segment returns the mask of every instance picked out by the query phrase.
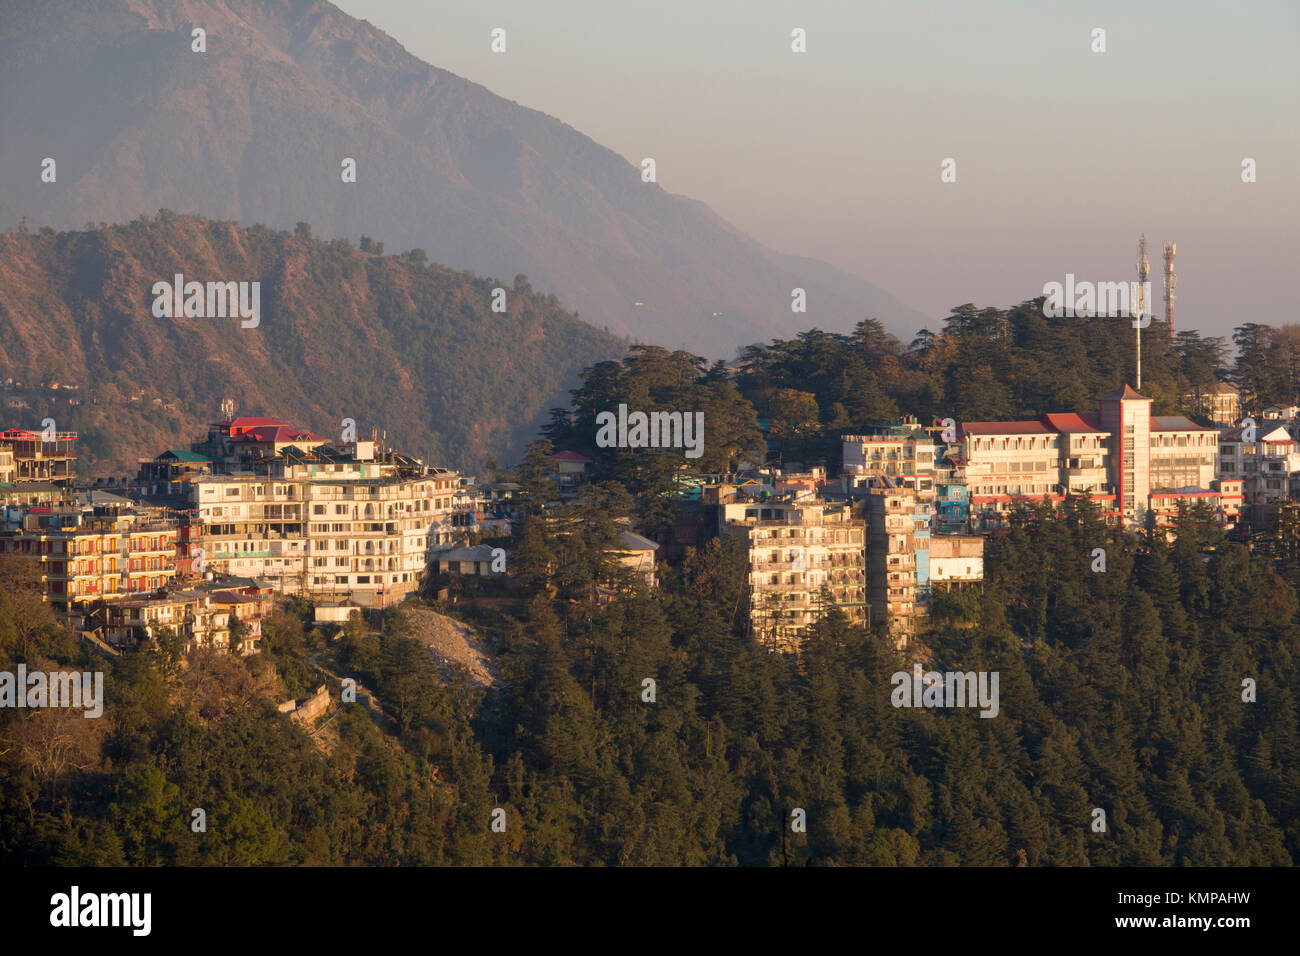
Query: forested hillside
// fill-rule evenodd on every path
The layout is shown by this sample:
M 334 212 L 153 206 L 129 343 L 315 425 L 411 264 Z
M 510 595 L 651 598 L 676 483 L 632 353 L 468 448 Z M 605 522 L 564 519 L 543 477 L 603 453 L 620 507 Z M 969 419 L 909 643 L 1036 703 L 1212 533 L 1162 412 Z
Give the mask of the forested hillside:
M 45 417 L 54 417 L 58 429 L 79 431 L 79 467 L 84 475 L 135 474 L 137 460 L 203 436 L 228 396 L 242 415 L 275 417 L 328 436 L 336 436 L 343 418 L 354 418 L 360 435 L 382 428 L 395 448 L 445 466 L 478 470 L 487 456 L 514 456 L 585 365 L 622 354 L 626 344 L 565 312 L 554 296 L 533 292 L 525 276 L 503 282 L 428 264 L 422 249 L 385 257 L 382 244 L 364 238 L 358 251 L 345 240 L 315 241 L 306 223 L 293 234 L 163 212 L 154 218 L 79 232 L 0 234 L 0 325 L 5 331 L 0 376 L 23 384 L 5 388 L 7 425 L 38 428 Z M 244 329 L 239 318 L 155 318 L 153 284 L 172 281 L 177 272 L 188 282 L 260 282 L 260 325 Z M 492 311 L 493 289 L 503 288 L 506 312 Z
M 1296 668 L 1300 645 L 1295 591 L 1262 558 L 1225 543 L 1207 520 L 1187 514 L 1172 545 L 1152 536 L 1113 537 L 1085 501 L 1059 514 L 1025 512 L 1013 533 L 991 546 L 985 591 L 942 606 L 927 650 L 903 654 L 829 616 L 801 658 L 770 655 L 744 635 L 743 556 L 711 543 L 667 579 L 663 596 L 638 595 L 604 608 L 564 597 L 582 592 L 601 559 L 597 547 L 565 550 L 564 581 L 547 581 L 546 561 L 533 561 L 528 606 L 519 618 L 495 619 L 503 688 L 489 697 L 470 683 L 446 685 L 404 629 L 401 612 L 389 612 L 382 636 L 348 633 L 324 657 L 331 667 L 360 676 L 393 713 L 392 730 L 382 733 L 359 705 L 343 706 L 328 755 L 270 703 L 277 695 L 309 689 L 315 642 L 291 614 L 268 622 L 267 654 L 245 662 L 199 658 L 181 675 L 163 652 L 94 663 L 109 669 L 107 709 L 100 721 L 55 711 L 5 711 L 0 719 L 0 855 L 7 863 L 495 863 L 823 865 L 1290 865 L 1300 857 L 1300 781 Z M 919 660 L 942 669 L 999 671 L 1000 714 L 985 720 L 974 710 L 895 709 L 890 703 L 891 675 Z M 0 670 L 20 660 L 87 663 L 13 580 L 0 590 Z M 535 518 L 519 532 L 534 555 L 558 554 L 565 543 Z M 584 518 L 596 544 L 613 529 L 607 509 Z M 194 807 L 207 810 L 206 834 L 188 829 Z M 1095 546 L 1109 550 L 1104 574 L 1089 568 Z M 807 833 L 790 831 L 795 808 L 807 811 Z M 496 806 L 507 811 L 504 834 L 489 827 Z M 1093 808 L 1106 810 L 1107 832 L 1092 831 Z M 1257 681 L 1257 701 L 1242 701 L 1244 678 Z M 657 681 L 655 702 L 642 699 L 647 676 Z

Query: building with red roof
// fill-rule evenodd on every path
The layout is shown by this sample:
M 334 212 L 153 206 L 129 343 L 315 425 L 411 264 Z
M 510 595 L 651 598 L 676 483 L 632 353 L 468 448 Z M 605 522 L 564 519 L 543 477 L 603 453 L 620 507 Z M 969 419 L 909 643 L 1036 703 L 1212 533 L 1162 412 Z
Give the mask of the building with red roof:
M 1148 512 L 1155 511 L 1158 519 L 1167 519 L 1181 502 L 1205 500 L 1222 511 L 1224 491 L 1215 478 L 1219 431 L 1199 425 L 1182 416 L 1152 416 L 1150 399 L 1126 385 L 1101 399 L 1098 413 L 1047 413 L 1037 420 L 960 423 L 955 457 L 965 461 L 972 519 L 984 527 L 994 527 L 1019 499 L 1060 502 L 1068 495 L 1088 495 L 1101 503 L 1106 515 L 1131 527 L 1143 523 Z
M 18 428 L 10 428 L 0 433 L 0 447 L 8 452 L 2 456 L 4 464 L 0 465 L 0 482 L 18 485 L 39 484 L 62 490 L 70 488 L 73 482 L 76 454 L 74 448 L 78 433 L 71 431 L 54 431 L 52 425 L 49 431 L 35 431 Z

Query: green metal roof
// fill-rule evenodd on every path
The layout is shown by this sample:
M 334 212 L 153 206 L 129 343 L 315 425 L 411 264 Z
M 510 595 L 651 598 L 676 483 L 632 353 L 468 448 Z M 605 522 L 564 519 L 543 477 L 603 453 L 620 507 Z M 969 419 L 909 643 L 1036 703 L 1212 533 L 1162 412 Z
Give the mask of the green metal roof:
M 211 462 L 212 459 L 189 450 L 179 449 L 170 449 L 158 457 L 171 456 L 181 461 L 190 462 Z

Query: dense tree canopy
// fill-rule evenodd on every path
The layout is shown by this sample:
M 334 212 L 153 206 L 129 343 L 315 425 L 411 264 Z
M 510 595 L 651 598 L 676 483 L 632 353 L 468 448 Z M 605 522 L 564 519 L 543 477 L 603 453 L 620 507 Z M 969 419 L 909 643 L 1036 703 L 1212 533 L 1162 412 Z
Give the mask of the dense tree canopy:
M 606 606 L 537 589 L 498 632 L 499 686 L 491 692 L 440 677 L 395 610 L 376 634 L 355 628 L 325 647 L 290 615 L 278 620 L 273 652 L 245 661 L 199 656 L 179 675 L 165 675 L 150 652 L 93 662 L 30 598 L 19 574 L 0 593 L 0 665 L 11 671 L 18 660 L 107 670 L 109 703 L 101 722 L 49 711 L 0 713 L 0 854 L 10 863 L 431 863 L 1008 865 L 1291 864 L 1300 852 L 1300 776 L 1295 672 L 1300 645 L 1295 592 L 1264 558 L 1224 542 L 1205 515 L 1181 515 L 1178 540 L 1116 534 L 1082 501 L 1060 512 L 1026 511 L 990 546 L 985 590 L 948 602 L 923 646 L 905 653 L 829 614 L 798 658 L 766 653 L 747 635 L 743 553 L 714 539 L 667 573 L 661 596 L 635 590 Z M 328 724 L 329 748 L 273 708 L 291 663 L 356 675 L 383 705 L 383 717 L 348 704 Z M 998 671 L 1001 708 L 991 720 L 970 709 L 899 709 L 891 705 L 891 676 L 918 661 L 936 669 Z M 51 759 L 49 741 L 76 731 L 60 759 Z M 194 807 L 207 809 L 207 833 L 189 829 Z M 1106 810 L 1108 832 L 1092 831 L 1093 808 Z M 1109 553 L 1105 573 L 1090 570 L 1097 546 Z M 507 813 L 504 834 L 489 828 L 496 807 Z M 806 813 L 806 833 L 790 829 L 795 809 Z M 1257 700 L 1243 702 L 1244 678 L 1256 681 Z

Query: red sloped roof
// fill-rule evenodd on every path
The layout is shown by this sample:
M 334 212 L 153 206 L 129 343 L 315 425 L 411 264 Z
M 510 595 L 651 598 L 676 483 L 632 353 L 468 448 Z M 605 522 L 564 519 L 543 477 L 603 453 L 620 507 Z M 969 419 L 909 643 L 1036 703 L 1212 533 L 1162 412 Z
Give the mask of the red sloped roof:
M 1068 434 L 1079 433 L 1105 433 L 1095 415 L 1072 413 L 1051 413 L 1044 416 L 1049 425 L 1057 431 Z
M 248 429 L 232 439 L 234 441 L 259 442 L 325 441 L 325 439 L 308 431 L 301 431 L 288 427 L 267 425 Z
M 1126 383 L 1119 389 L 1103 397 L 1100 401 L 1131 400 L 1138 400 L 1151 401 L 1151 399 L 1139 393 Z
M 590 463 L 592 460 L 574 452 L 568 451 L 561 451 L 549 456 L 553 460 L 586 463 Z
M 254 428 L 270 426 L 282 426 L 287 427 L 288 423 L 277 419 L 262 417 L 238 417 L 229 421 L 215 422 L 216 427 L 224 427 L 229 429 L 231 435 L 237 435 Z

